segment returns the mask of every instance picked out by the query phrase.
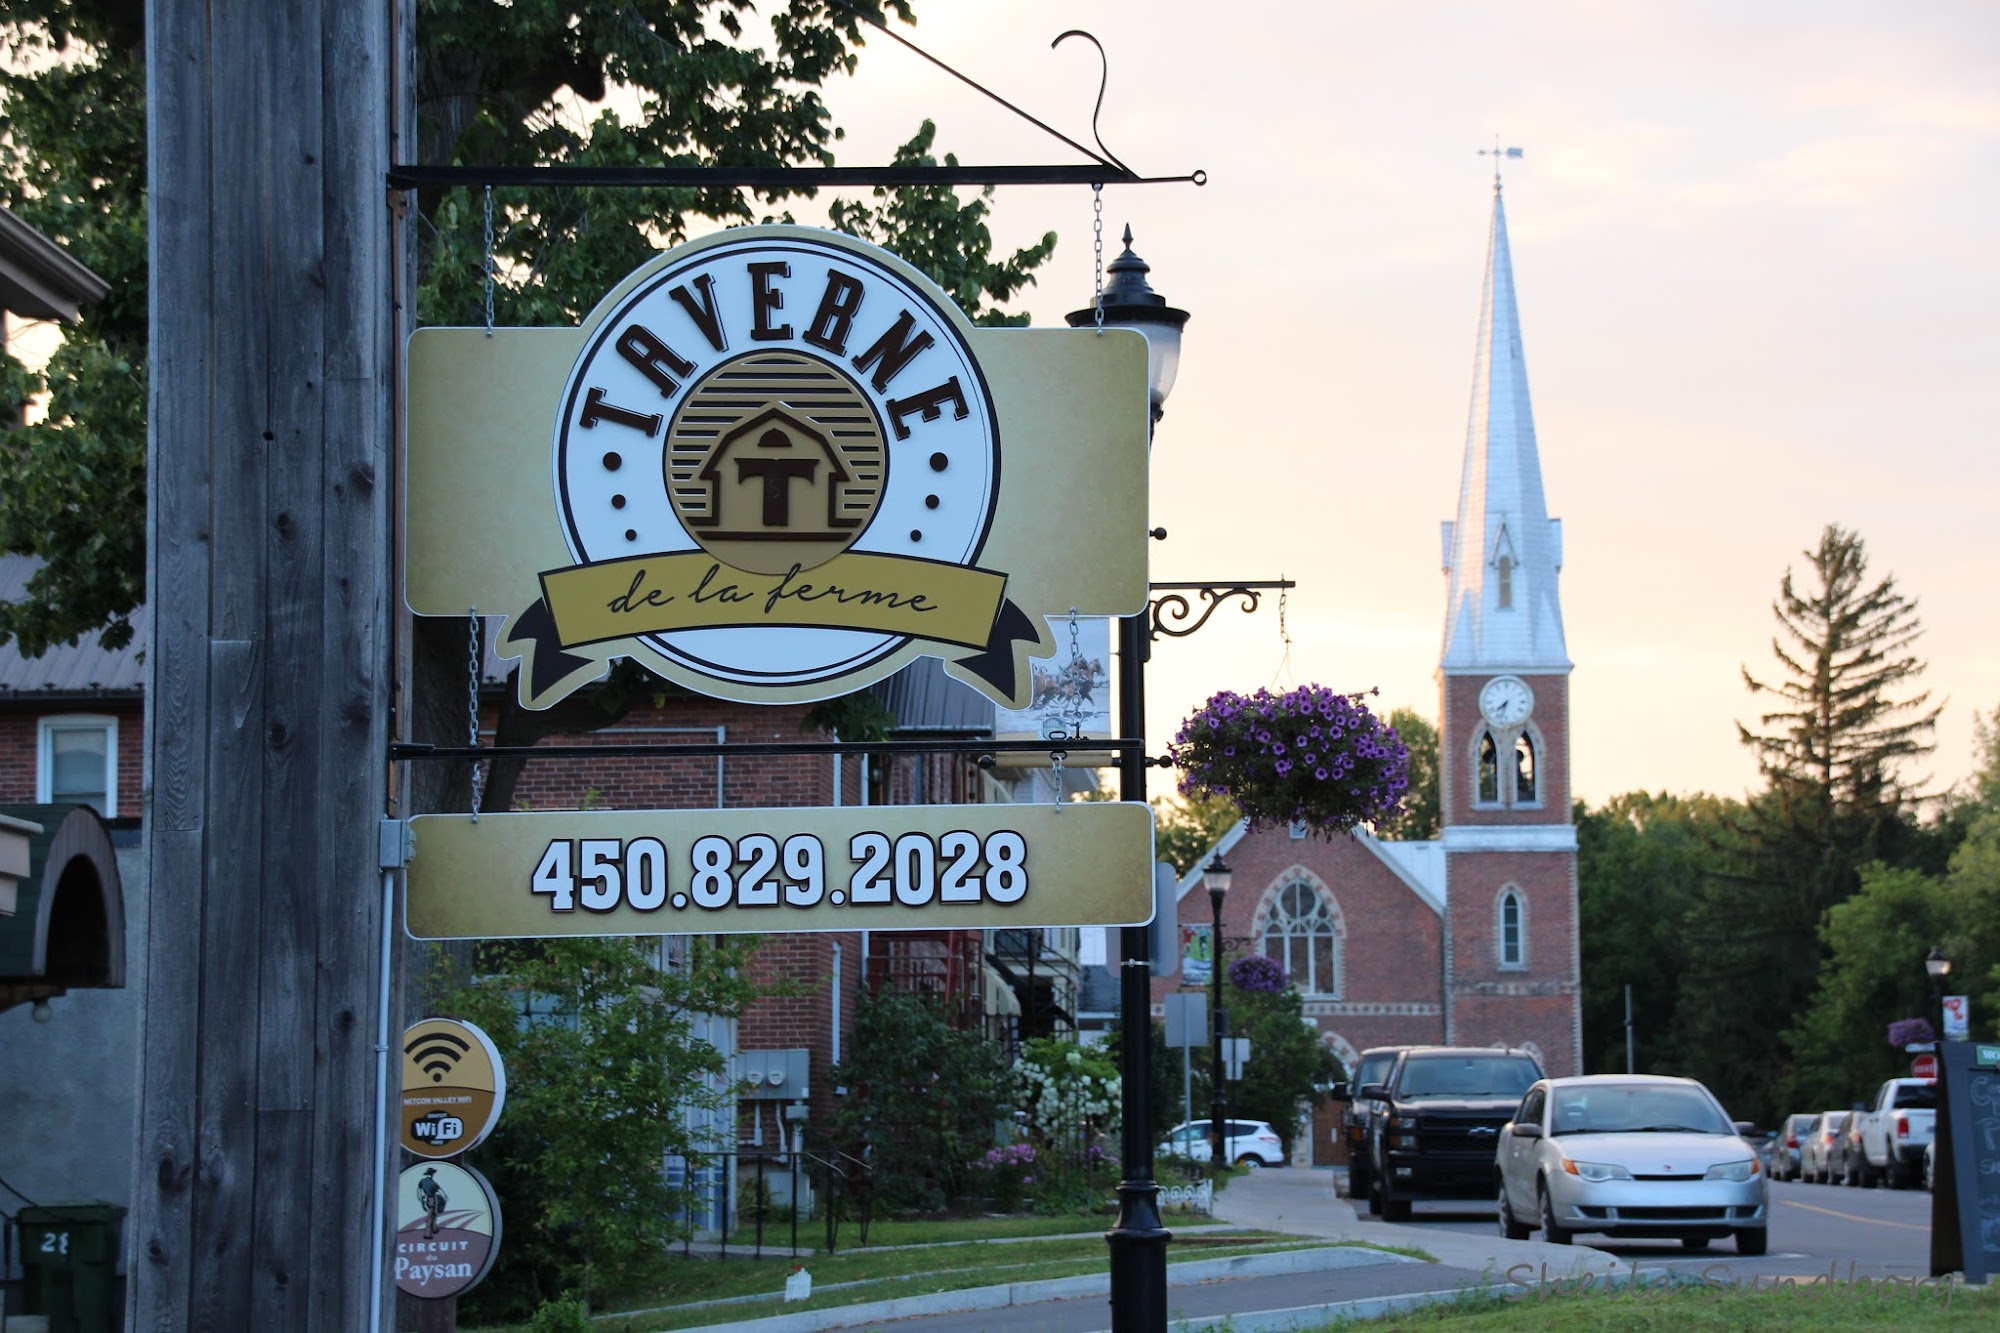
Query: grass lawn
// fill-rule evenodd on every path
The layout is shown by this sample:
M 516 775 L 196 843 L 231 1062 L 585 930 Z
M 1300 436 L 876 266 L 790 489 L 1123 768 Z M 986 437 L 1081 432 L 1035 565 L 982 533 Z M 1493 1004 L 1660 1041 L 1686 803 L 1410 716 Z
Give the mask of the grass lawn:
M 1508 1298 L 1476 1293 L 1460 1300 L 1372 1320 L 1335 1322 L 1324 1326 L 1325 1333 L 1437 1328 L 1443 1333 L 1594 1333 L 1609 1329 L 1625 1333 L 1761 1333 L 1765 1330 L 1804 1330 L 1826 1333 L 1892 1328 L 1919 1333 L 1949 1330 L 1989 1330 L 2000 1326 L 2000 1293 L 1990 1288 L 1839 1286 L 1656 1287 L 1622 1295 L 1588 1290 L 1545 1295 L 1527 1292 Z
M 859 1247 L 804 1260 L 813 1278 L 814 1294 L 808 1303 L 784 1303 L 780 1292 L 790 1264 L 781 1260 L 671 1260 L 656 1283 L 611 1302 L 594 1323 L 606 1333 L 643 1333 L 727 1323 L 785 1313 L 991 1285 L 1105 1273 L 1107 1248 L 1100 1234 L 1039 1236 L 1031 1229 L 1019 1240 L 1018 1224 L 1067 1222 L 1070 1233 L 1089 1219 L 1000 1218 L 931 1225 L 929 1234 L 984 1226 L 986 1234 L 908 1248 Z M 1170 1262 L 1321 1246 L 1325 1244 L 1270 1233 L 1245 1230 L 1183 1237 L 1170 1250 Z M 765 1298 L 697 1308 L 686 1305 L 733 1297 Z M 489 1333 L 514 1333 L 518 1325 Z M 618 1315 L 615 1310 L 656 1312 Z

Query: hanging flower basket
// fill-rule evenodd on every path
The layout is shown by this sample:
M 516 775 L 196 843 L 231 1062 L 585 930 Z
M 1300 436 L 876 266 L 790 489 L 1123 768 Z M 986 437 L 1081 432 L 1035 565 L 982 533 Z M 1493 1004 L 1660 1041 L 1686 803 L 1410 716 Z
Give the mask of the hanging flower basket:
M 1375 824 L 1396 815 L 1408 786 L 1408 750 L 1391 727 L 1373 715 L 1358 695 L 1341 694 L 1320 685 L 1305 685 L 1280 695 L 1261 689 L 1249 697 L 1226 691 L 1217 694 L 1185 721 L 1168 752 L 1181 771 L 1180 792 L 1220 795 L 1231 799 L 1256 828 L 1301 822 L 1323 834 L 1346 833 L 1363 823 Z

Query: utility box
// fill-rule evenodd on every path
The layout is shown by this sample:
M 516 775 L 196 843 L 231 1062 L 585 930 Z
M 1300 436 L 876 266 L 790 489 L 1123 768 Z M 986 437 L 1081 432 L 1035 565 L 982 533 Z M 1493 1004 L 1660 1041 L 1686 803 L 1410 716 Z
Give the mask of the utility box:
M 737 1074 L 744 1098 L 756 1100 L 803 1101 L 809 1096 L 809 1051 L 801 1048 L 786 1050 L 738 1050 L 737 1055 Z
M 92 1203 L 23 1207 L 16 1216 L 26 1288 L 27 1313 L 47 1316 L 49 1333 L 115 1333 L 123 1315 L 114 1299 L 122 1220 L 128 1210 L 116 1205 Z

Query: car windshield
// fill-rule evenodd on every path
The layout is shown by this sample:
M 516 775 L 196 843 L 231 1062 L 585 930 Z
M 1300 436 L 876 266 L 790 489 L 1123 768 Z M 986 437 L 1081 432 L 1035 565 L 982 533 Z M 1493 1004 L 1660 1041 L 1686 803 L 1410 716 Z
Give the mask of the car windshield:
M 1825 1127 L 1827 1131 L 1837 1133 L 1845 1124 L 1849 1116 L 1850 1112 L 1829 1113 L 1826 1118 Z
M 1386 1053 L 1377 1055 L 1364 1056 L 1359 1065 L 1359 1072 L 1354 1083 L 1358 1086 L 1382 1080 L 1394 1058 L 1393 1053 Z
M 1407 1060 L 1401 1076 L 1399 1094 L 1405 1097 L 1469 1097 L 1520 1098 L 1541 1075 L 1532 1061 L 1518 1056 L 1478 1056 L 1429 1057 Z
M 1692 1087 L 1650 1084 L 1603 1084 L 1553 1089 L 1551 1118 L 1552 1132 L 1557 1135 L 1592 1133 L 1647 1132 L 1691 1132 L 1705 1134 L 1729 1134 L 1735 1131 L 1702 1091 Z

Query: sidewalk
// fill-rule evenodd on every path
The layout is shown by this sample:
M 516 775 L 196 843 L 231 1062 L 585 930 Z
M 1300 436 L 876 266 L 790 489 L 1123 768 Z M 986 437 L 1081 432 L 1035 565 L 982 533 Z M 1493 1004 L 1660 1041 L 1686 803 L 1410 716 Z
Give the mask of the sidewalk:
M 1377 1315 L 1449 1298 L 1471 1287 L 1530 1284 L 1542 1277 L 1611 1269 L 1612 1257 L 1589 1247 L 1506 1241 L 1496 1231 L 1489 1237 L 1361 1220 L 1336 1190 L 1337 1173 L 1328 1169 L 1267 1169 L 1233 1182 L 1217 1199 L 1217 1220 L 1297 1235 L 1365 1245 L 1423 1249 L 1438 1260 L 1431 1264 L 1380 1250 L 1345 1248 L 1175 1264 L 1168 1269 L 1170 1326 L 1178 1332 L 1227 1327 L 1234 1333 L 1268 1333 L 1313 1327 L 1339 1317 Z M 881 1329 L 885 1333 L 1097 1333 L 1110 1327 L 1108 1273 L 1088 1277 L 947 1292 L 743 1322 L 731 1327 L 763 1333 L 806 1333 L 849 1328 Z

